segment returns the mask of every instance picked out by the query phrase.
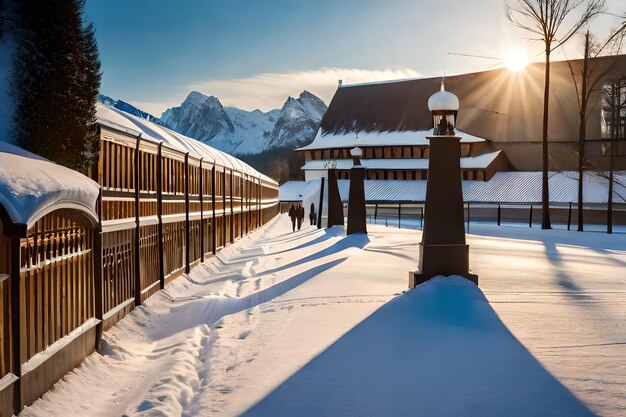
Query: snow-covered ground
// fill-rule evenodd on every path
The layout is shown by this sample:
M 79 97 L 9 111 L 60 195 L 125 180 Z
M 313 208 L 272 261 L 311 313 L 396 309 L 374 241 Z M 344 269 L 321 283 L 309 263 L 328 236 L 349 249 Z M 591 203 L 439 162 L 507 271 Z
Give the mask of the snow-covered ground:
M 421 231 L 370 226 L 370 234 L 344 237 L 342 229 L 318 230 L 309 226 L 293 234 L 288 218 L 282 217 L 225 249 L 219 255 L 167 287 L 105 334 L 102 354 L 95 353 L 22 414 L 30 416 L 67 415 L 161 415 L 340 416 L 459 415 L 502 416 L 591 415 L 620 416 L 626 414 L 626 236 L 476 225 L 472 225 L 470 265 L 480 278 L 479 289 L 461 278 L 438 278 L 405 294 L 409 270 L 415 268 Z

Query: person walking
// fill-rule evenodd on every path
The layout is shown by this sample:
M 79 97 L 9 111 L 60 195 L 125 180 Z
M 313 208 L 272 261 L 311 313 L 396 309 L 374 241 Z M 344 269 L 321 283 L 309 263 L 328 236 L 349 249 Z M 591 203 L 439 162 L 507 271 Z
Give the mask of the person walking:
M 311 225 L 315 225 L 316 223 L 316 219 L 315 208 L 314 203 L 311 203 L 309 216 L 310 224 Z
M 300 230 L 302 225 L 302 221 L 304 220 L 304 209 L 299 202 L 297 209 L 296 208 L 297 218 L 297 226 L 298 230 Z
M 296 219 L 298 216 L 297 210 L 295 206 L 292 204 L 289 210 L 288 214 L 291 220 L 292 224 L 292 231 L 296 232 L 295 231 L 296 223 Z

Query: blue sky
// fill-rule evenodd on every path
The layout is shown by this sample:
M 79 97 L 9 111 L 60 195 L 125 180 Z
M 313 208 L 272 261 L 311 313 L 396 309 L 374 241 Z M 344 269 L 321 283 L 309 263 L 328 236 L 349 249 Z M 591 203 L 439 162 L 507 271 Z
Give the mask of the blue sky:
M 280 107 L 288 95 L 296 95 L 306 88 L 329 102 L 340 78 L 349 83 L 463 72 L 493 68 L 499 62 L 448 55 L 449 52 L 505 57 L 513 50 L 522 50 L 534 57 L 541 51 L 540 45 L 525 41 L 526 34 L 518 30 L 507 20 L 503 0 L 412 0 L 256 0 L 86 0 L 85 19 L 94 22 L 104 71 L 102 93 L 134 103 L 159 116 L 166 107 L 179 104 L 191 89 L 218 96 L 224 104 L 251 110 L 258 107 L 264 110 Z M 605 32 L 613 23 L 613 18 L 603 17 L 595 22 L 592 29 Z M 621 1 L 609 0 L 609 10 L 623 13 Z M 575 39 L 568 49 L 567 56 L 575 56 L 579 49 Z

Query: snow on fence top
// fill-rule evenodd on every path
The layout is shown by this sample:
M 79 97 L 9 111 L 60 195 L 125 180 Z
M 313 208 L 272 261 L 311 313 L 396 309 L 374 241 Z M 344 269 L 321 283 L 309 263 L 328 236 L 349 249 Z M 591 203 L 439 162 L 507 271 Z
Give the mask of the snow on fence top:
M 8 143 L 0 142 L 0 202 L 13 222 L 17 224 L 24 224 L 30 227 L 40 218 L 46 214 L 59 209 L 71 209 L 78 210 L 97 222 L 96 206 L 100 188 L 98 184 L 82 174 L 52 162 Z
M 150 140 L 163 143 L 171 148 L 198 158 L 213 162 L 215 165 L 236 170 L 252 176 L 261 178 L 265 183 L 274 184 L 277 188 L 277 183 L 267 176 L 259 172 L 241 160 L 201 142 L 178 133 L 157 124 L 103 104 L 97 102 L 97 118 L 99 124 L 137 136 L 141 134 L 141 140 Z
M 415 131 L 411 130 L 407 131 L 373 131 L 369 132 L 365 131 L 357 132 L 352 131 L 339 133 L 323 133 L 321 127 L 312 143 L 296 150 L 310 150 L 353 147 L 357 145 L 361 147 L 374 146 L 402 146 L 421 145 L 425 146 L 429 144 L 427 137 L 433 135 L 433 129 Z M 461 143 L 485 142 L 485 139 L 456 130 L 457 136 L 461 136 Z
M 498 172 L 488 181 L 463 181 L 464 202 L 483 203 L 537 204 L 541 202 L 541 172 Z M 365 197 L 367 202 L 424 202 L 426 194 L 426 180 L 365 180 Z M 577 172 L 551 172 L 549 180 L 550 202 L 558 204 L 577 203 L 578 177 Z M 584 178 L 584 202 L 591 204 L 605 204 L 608 199 L 608 180 L 595 173 L 585 173 Z M 305 182 L 301 181 L 287 182 L 280 187 L 279 201 L 302 201 L 301 196 L 311 192 L 313 187 L 319 191 L 319 179 Z M 626 204 L 626 172 L 617 172 L 615 178 L 613 201 L 618 204 Z M 348 201 L 349 180 L 338 180 L 340 194 L 343 201 Z

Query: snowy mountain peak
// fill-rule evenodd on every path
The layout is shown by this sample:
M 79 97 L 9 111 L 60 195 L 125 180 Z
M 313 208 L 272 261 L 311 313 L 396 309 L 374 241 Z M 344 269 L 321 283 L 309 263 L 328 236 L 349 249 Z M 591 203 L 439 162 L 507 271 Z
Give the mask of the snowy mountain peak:
M 207 96 L 201 93 L 196 91 L 191 91 L 181 105 L 181 107 L 192 106 L 199 108 L 206 106 L 213 108 L 219 108 L 223 107 L 221 103 L 217 97 L 211 96 Z
M 117 100 L 99 93 L 97 97 L 98 101 L 104 104 L 135 116 L 158 124 L 162 124 L 160 120 L 156 117 L 122 100 Z
M 315 136 L 322 118 L 327 108 L 326 104 L 316 96 L 305 90 L 300 95 L 298 99 L 291 97 L 288 98 L 281 109 L 279 117 L 270 134 L 270 148 L 293 148 L 302 146 L 311 142 Z
M 313 140 L 322 117 L 327 107 L 323 101 L 305 89 L 297 98 L 289 97 L 280 109 L 263 112 L 258 109 L 249 111 L 223 106 L 218 98 L 195 91 L 190 92 L 180 107 L 176 107 L 166 110 L 161 117 L 163 123 L 174 130 L 186 135 L 203 141 L 221 150 L 235 155 L 258 154 L 273 149 L 300 146 Z
M 191 137 L 208 143 L 217 136 L 225 132 L 231 135 L 236 131 L 232 121 L 219 100 L 213 96 L 208 96 L 196 91 L 192 91 L 183 102 L 180 107 L 174 107 L 167 110 L 162 114 L 161 119 L 165 125 L 179 132 Z M 232 149 L 225 150 L 228 152 Z

